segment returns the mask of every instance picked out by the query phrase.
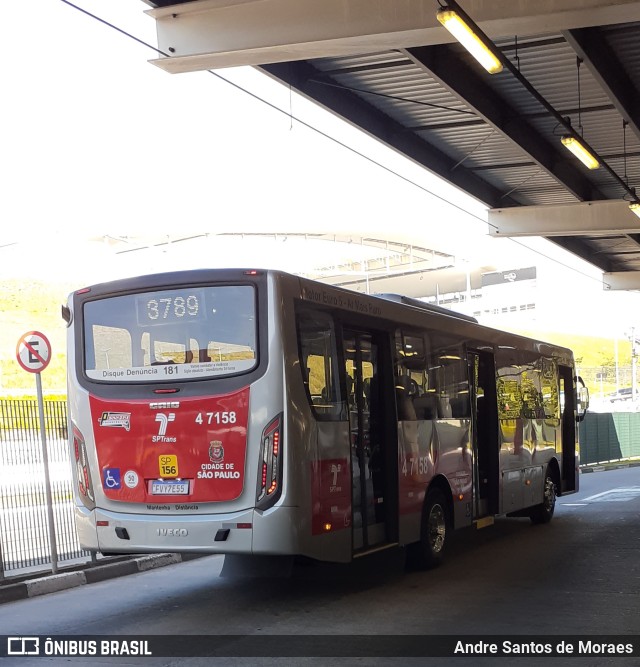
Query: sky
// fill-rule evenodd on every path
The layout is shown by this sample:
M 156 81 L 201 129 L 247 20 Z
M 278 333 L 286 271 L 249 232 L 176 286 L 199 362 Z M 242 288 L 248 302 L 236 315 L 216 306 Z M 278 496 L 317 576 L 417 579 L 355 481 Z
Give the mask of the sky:
M 0 107 L 0 164 L 2 192 L 0 199 L 0 281 L 15 277 L 61 279 L 82 285 L 127 275 L 200 266 L 261 265 L 300 271 L 311 260 L 293 243 L 231 243 L 219 234 L 246 232 L 322 232 L 411 239 L 414 244 L 448 252 L 469 263 L 508 269 L 551 261 L 572 301 L 593 292 L 595 301 L 606 300 L 599 271 L 543 239 L 490 239 L 485 207 L 251 68 L 171 75 L 148 63 L 156 53 L 58 0 L 5 3 L 0 31 L 6 57 L 0 76 L 3 103 Z M 140 0 L 77 0 L 78 5 L 155 46 L 155 21 L 143 12 L 149 7 Z M 129 237 L 131 245 L 203 233 L 202 241 L 115 256 L 108 238 Z M 264 98 L 281 112 L 254 97 Z
M 435 240 L 442 217 L 459 219 L 477 229 L 481 222 L 443 204 L 440 200 L 277 111 L 208 72 L 170 76 L 147 62 L 155 53 L 57 0 L 35 0 L 6 6 L 0 33 L 12 56 L 0 75 L 7 102 L 2 106 L 4 192 L 0 212 L 3 221 L 0 244 L 17 243 L 33 249 L 44 241 L 47 250 L 62 239 L 67 248 L 76 240 L 105 235 L 170 234 L 241 231 L 316 231 L 324 229 L 382 232 L 406 219 L 406 233 L 423 226 Z M 373 142 L 249 67 L 219 72 L 224 76 L 377 160 L 447 197 L 460 197 L 455 190 Z M 79 0 L 78 4 L 155 45 L 155 20 L 144 14 L 145 4 L 134 0 Z M 463 205 L 484 217 L 484 208 L 466 197 Z

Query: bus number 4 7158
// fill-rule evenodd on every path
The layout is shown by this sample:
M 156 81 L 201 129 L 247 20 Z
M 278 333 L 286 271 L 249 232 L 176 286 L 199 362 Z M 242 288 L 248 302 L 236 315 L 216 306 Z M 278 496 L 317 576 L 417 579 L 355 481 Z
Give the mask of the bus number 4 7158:
M 222 412 L 209 412 L 205 413 L 199 412 L 194 421 L 199 424 L 203 424 L 205 423 L 209 425 L 214 424 L 218 425 L 223 424 L 235 424 L 237 420 L 236 411 L 224 411 Z

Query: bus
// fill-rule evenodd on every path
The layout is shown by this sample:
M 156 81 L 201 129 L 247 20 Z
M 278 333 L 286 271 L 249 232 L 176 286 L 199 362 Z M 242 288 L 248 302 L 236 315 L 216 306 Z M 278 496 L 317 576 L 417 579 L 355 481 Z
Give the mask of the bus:
M 571 350 L 482 326 L 473 318 L 397 295 L 366 295 L 273 270 L 203 269 L 143 276 L 95 285 L 73 292 L 62 312 L 68 326 L 68 403 L 76 520 L 81 546 L 107 554 L 164 552 L 302 556 L 322 561 L 344 562 L 387 548 L 402 547 L 415 565 L 428 568 L 441 563 L 452 530 L 490 525 L 498 515 L 527 516 L 536 524 L 551 521 L 557 497 L 578 491 L 578 423 L 586 411 L 589 393 L 577 375 Z

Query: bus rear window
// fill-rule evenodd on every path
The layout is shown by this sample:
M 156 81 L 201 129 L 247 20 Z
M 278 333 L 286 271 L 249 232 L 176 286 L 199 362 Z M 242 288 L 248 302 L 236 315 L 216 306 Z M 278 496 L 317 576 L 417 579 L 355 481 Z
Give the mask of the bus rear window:
M 173 289 L 118 296 L 88 302 L 84 305 L 85 371 L 88 378 L 105 382 L 128 382 L 202 379 L 243 373 L 252 370 L 257 363 L 256 303 L 254 286 L 226 286 Z

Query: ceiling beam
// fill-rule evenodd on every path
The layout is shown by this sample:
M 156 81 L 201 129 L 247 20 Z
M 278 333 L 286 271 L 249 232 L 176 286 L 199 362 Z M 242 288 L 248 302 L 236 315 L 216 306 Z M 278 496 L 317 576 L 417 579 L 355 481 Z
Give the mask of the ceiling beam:
M 425 69 L 447 89 L 468 105 L 490 125 L 511 141 L 539 165 L 564 188 L 573 194 L 578 200 L 587 201 L 606 198 L 585 176 L 582 169 L 575 166 L 558 140 L 557 147 L 538 133 L 507 100 L 499 96 L 480 76 L 477 69 L 471 69 L 460 59 L 458 47 L 441 45 L 429 47 L 419 47 L 405 51 L 415 63 Z
M 622 271 L 620 272 L 605 272 L 603 275 L 603 285 L 605 290 L 640 290 L 640 271 Z
M 569 204 L 519 207 L 493 209 L 489 211 L 488 220 L 491 235 L 498 237 L 531 236 L 590 236 L 602 234 L 640 234 L 640 219 L 629 209 L 628 202 L 621 200 L 604 200 Z
M 594 78 L 610 99 L 624 120 L 628 122 L 630 128 L 640 139 L 640 95 L 637 88 L 629 78 L 599 28 L 589 28 L 575 29 L 563 32 L 564 37 L 590 71 Z
M 203 0 L 169 5 L 161 0 L 162 7 L 146 11 L 156 20 L 159 49 L 169 56 L 151 62 L 164 69 L 174 73 L 243 65 L 253 65 L 327 57 L 335 57 L 450 42 L 454 39 L 436 21 L 437 3 L 432 0 L 324 0 L 320 2 L 309 0 Z M 640 21 L 640 2 L 632 0 L 538 0 L 534 3 L 479 0 L 465 0 L 465 9 L 490 38 L 534 35 L 579 27 Z
M 606 272 L 623 271 L 626 265 L 623 257 L 616 258 L 610 253 L 599 253 L 581 236 L 621 235 L 638 244 L 640 238 L 636 232 L 640 231 L 640 225 L 636 216 L 630 211 L 626 202 L 615 200 L 607 200 L 563 205 L 516 207 L 505 209 L 494 209 L 489 211 L 488 220 L 491 235 L 498 237 L 533 236 L 541 236 Z
M 409 131 L 399 123 L 364 101 L 357 95 L 346 88 L 322 85 L 323 74 L 307 62 L 268 64 L 260 68 L 264 71 L 345 120 L 359 129 L 484 203 L 489 207 L 517 205 L 516 201 L 503 195 L 498 189 L 463 166 L 456 167 L 456 161 L 425 140 Z

